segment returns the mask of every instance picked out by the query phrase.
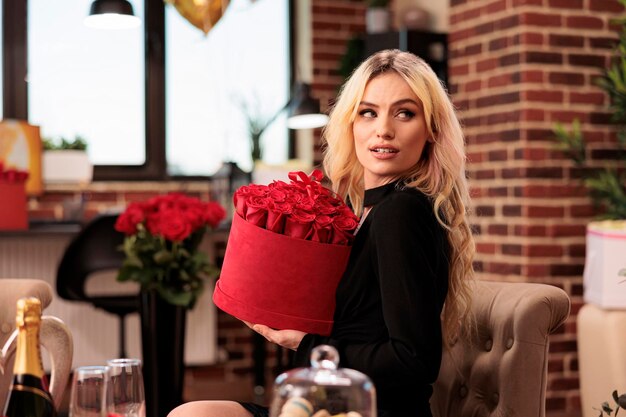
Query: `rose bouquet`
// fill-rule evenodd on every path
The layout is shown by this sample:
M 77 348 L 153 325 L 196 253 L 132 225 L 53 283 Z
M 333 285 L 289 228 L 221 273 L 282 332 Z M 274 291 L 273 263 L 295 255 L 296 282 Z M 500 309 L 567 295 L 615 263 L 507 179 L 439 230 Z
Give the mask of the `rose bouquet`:
M 275 181 L 267 186 L 253 184 L 239 188 L 234 195 L 235 212 L 227 246 L 222 271 L 212 298 L 218 307 L 240 319 L 281 329 L 295 329 L 311 333 L 330 334 L 335 304 L 335 290 L 347 264 L 354 232 L 359 220 L 343 201 L 321 185 L 322 174 L 317 169 L 309 176 L 301 172 L 293 172 L 289 174 L 291 182 Z
M 28 178 L 30 174 L 26 171 L 20 170 L 13 168 L 6 168 L 1 160 L 0 163 L 0 181 L 12 183 L 24 183 Z
M 145 202 L 130 203 L 126 209 L 117 219 L 115 229 L 125 234 L 123 249 L 126 257 L 118 275 L 118 281 L 137 281 L 143 290 L 155 290 L 169 303 L 192 309 L 203 289 L 203 277 L 217 275 L 217 270 L 209 261 L 207 255 L 197 249 L 205 233 L 210 228 L 215 228 L 225 216 L 225 210 L 216 202 L 202 202 L 198 199 L 177 192 L 155 197 Z
M 0 230 L 16 230 L 28 228 L 27 200 L 25 186 L 26 181 L 29 175 L 28 171 L 24 171 L 13 168 L 6 168 L 3 162 L 0 160 L 0 195 L 2 195 L 2 203 L 0 203 Z
M 310 177 L 301 172 L 293 172 L 289 174 L 292 183 L 288 184 L 282 181 L 275 181 L 268 185 L 259 185 L 253 184 L 239 188 L 234 195 L 235 212 L 246 221 L 256 226 L 291 237 L 325 243 L 344 245 L 350 244 L 353 238 L 353 233 L 358 223 L 358 219 L 342 200 L 334 195 L 319 182 L 323 177 L 321 171 L 315 169 Z

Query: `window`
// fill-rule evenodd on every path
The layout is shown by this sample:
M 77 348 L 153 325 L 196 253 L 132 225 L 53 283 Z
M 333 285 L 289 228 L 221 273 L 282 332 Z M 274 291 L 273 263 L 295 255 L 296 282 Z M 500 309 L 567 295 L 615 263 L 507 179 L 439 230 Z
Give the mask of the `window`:
M 91 0 L 65 0 L 61 3 L 48 0 L 28 0 L 28 114 L 30 123 L 40 126 L 42 137 L 60 137 L 73 138 L 76 134 L 83 137 L 89 142 L 88 153 L 91 161 L 96 165 L 140 165 L 145 163 L 144 59 L 143 34 L 141 28 L 122 30 L 103 30 L 86 27 L 83 23 L 83 19 L 91 4 Z M 136 15 L 143 16 L 143 1 L 131 1 Z
M 289 54 L 288 33 L 289 9 L 287 0 L 268 0 L 251 3 L 247 0 L 233 0 L 222 18 L 207 36 L 184 20 L 172 6 L 166 8 L 166 131 L 166 150 L 169 173 L 183 175 L 209 175 L 218 170 L 223 162 L 233 161 L 247 171 L 252 168 L 247 117 L 256 118 L 263 123 L 282 110 L 289 98 Z M 287 138 L 286 117 L 284 113 L 269 125 L 261 138 L 265 162 L 284 163 L 287 158 Z
M 161 179 L 172 176 L 205 176 L 213 174 L 222 162 L 233 161 L 245 169 L 252 168 L 245 109 L 258 113 L 266 121 L 281 111 L 288 99 L 291 70 L 290 43 L 290 0 L 233 0 L 223 17 L 207 36 L 181 17 L 173 6 L 160 0 L 131 0 L 136 14 L 142 18 L 143 25 L 140 29 L 102 32 L 84 27 L 81 21 L 88 12 L 91 0 L 65 0 L 61 2 L 46 0 L 13 0 L 4 4 L 3 34 L 4 59 L 3 86 L 4 109 L 6 117 L 22 118 L 40 126 L 44 137 L 73 137 L 78 134 L 88 139 L 90 156 L 95 164 L 95 179 Z M 287 159 L 288 136 L 284 114 L 280 113 L 263 134 L 265 162 L 279 163 Z M 7 52 L 18 57 L 7 64 Z

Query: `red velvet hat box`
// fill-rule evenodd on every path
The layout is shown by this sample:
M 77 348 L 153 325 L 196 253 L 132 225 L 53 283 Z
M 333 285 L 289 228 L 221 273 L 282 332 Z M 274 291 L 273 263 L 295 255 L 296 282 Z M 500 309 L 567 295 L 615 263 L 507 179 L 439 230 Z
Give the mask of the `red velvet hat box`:
M 24 181 L 7 181 L 3 179 L 0 182 L 0 230 L 24 230 L 28 228 L 27 200 Z
M 294 238 L 267 230 L 247 222 L 235 213 L 228 241 L 223 265 L 213 296 L 214 303 L 225 312 L 242 320 L 257 324 L 263 324 L 276 329 L 292 329 L 314 334 L 329 335 L 332 329 L 336 289 L 348 262 L 351 246 L 335 245 Z

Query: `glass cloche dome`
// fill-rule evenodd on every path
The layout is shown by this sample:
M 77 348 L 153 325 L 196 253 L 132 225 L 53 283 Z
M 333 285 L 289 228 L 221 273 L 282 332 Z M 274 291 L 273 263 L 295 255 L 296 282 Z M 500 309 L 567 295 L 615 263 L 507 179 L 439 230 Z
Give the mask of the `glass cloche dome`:
M 344 368 L 338 368 L 339 354 L 333 346 L 321 345 L 312 350 L 310 368 L 298 368 L 279 375 L 275 381 L 273 397 L 270 410 L 270 417 L 376 417 L 376 398 L 374 385 L 367 376 L 355 370 Z

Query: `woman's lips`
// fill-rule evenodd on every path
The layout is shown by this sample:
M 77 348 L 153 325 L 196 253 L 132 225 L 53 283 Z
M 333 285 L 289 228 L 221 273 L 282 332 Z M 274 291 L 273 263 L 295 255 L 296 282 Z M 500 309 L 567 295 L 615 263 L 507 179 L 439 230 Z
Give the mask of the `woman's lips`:
M 383 160 L 388 159 L 394 158 L 398 153 L 398 149 L 392 147 L 386 146 L 382 146 L 378 147 L 374 147 L 370 148 L 370 152 L 375 158 Z

